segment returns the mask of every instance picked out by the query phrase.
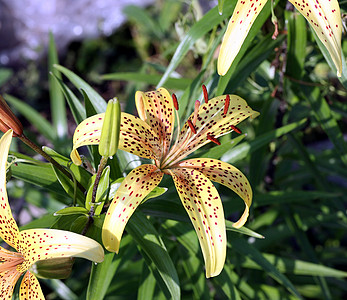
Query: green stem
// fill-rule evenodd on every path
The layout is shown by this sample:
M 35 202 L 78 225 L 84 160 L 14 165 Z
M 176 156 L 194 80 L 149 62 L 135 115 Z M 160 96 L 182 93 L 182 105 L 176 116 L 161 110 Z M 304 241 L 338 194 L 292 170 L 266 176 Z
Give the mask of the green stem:
M 102 156 L 98 169 L 95 180 L 92 193 L 91 204 L 88 220 L 84 228 L 81 233 L 83 235 L 85 235 L 87 232 L 90 226 L 94 221 L 93 219 L 95 211 L 95 205 L 97 189 L 99 184 L 102 173 L 107 164 L 108 158 L 108 156 Z
M 100 163 L 98 167 L 98 169 L 95 180 L 92 193 L 91 203 L 90 216 L 92 217 L 94 214 L 94 202 L 95 204 L 97 190 L 102 173 L 107 164 L 108 158 L 108 156 L 103 156 L 100 161 Z
M 66 176 L 71 180 L 73 181 L 73 179 L 70 173 L 61 165 L 49 155 L 46 153 L 38 146 L 29 139 L 23 134 L 20 136 L 18 136 L 18 138 L 33 150 L 42 156 L 53 165 L 58 169 Z M 77 181 L 77 185 L 79 188 L 83 193 L 85 192 L 85 188 Z

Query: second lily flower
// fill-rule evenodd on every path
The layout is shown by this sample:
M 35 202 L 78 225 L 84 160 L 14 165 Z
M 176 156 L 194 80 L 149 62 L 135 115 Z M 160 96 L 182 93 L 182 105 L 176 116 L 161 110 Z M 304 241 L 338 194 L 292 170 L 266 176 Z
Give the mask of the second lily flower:
M 321 41 L 327 49 L 337 69 L 337 76 L 341 76 L 342 69 L 341 46 L 342 24 L 341 15 L 338 0 L 303 0 L 299 1 L 289 0 L 307 20 Z M 238 53 L 256 18 L 269 0 L 238 0 L 232 16 L 229 22 L 226 33 L 223 38 L 217 65 L 218 73 L 222 76 L 226 74 Z
M 243 200 L 246 206 L 243 216 L 233 225 L 240 228 L 246 222 L 252 200 L 252 190 L 246 177 L 236 168 L 224 162 L 215 159 L 199 158 L 182 160 L 187 156 L 199 148 L 212 141 L 219 144 L 217 138 L 232 131 L 239 131 L 235 126 L 248 117 L 256 117 L 259 113 L 252 110 L 242 98 L 234 95 L 221 96 L 208 100 L 206 95 L 205 103 L 196 102 L 195 109 L 179 133 L 177 140 L 173 143 L 174 122 L 178 107 L 177 99 L 171 96 L 166 89 L 161 88 L 156 91 L 136 93 L 136 102 L 139 118 L 123 112 L 121 118 L 119 149 L 124 150 L 144 158 L 152 159 L 154 163 L 141 165 L 129 173 L 117 191 L 106 215 L 102 236 L 104 245 L 109 251 L 118 252 L 121 238 L 127 222 L 134 211 L 141 202 L 161 181 L 164 173 L 172 176 L 181 200 L 192 222 L 199 239 L 206 265 L 206 277 L 216 276 L 220 273 L 224 265 L 226 254 L 226 237 L 224 213 L 222 203 L 217 190 L 210 180 L 214 181 L 226 186 L 238 194 Z M 76 147 L 99 143 L 104 114 L 99 114 L 85 120 L 77 128 L 74 135 L 74 147 L 71 156 L 75 163 L 81 163 Z

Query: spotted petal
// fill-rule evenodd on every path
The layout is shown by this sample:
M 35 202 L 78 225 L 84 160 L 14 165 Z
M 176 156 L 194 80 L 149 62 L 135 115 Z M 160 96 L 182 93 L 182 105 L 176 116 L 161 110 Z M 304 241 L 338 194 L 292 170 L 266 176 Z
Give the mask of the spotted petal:
M 25 271 L 36 261 L 54 258 L 69 257 L 82 257 L 98 263 L 102 262 L 104 257 L 104 252 L 102 246 L 92 239 L 72 232 L 52 229 L 30 229 L 28 230 L 24 230 L 20 232 L 19 243 L 18 247 L 16 250 L 22 254 L 25 260 L 21 266 L 21 272 Z
M 157 136 L 147 123 L 136 117 L 130 114 L 122 113 L 121 118 L 119 144 L 118 149 L 124 150 L 144 158 L 154 159 L 158 157 L 160 150 Z M 100 140 L 102 126 L 105 114 L 103 113 L 88 118 L 79 124 L 76 129 L 73 138 L 73 149 L 71 153 L 71 159 L 76 165 L 80 165 L 82 162 L 77 150 L 78 147 L 89 145 L 95 145 L 99 144 Z
M 159 138 L 162 151 L 161 158 L 168 151 L 171 142 L 173 131 L 175 117 L 174 110 L 174 106 L 172 98 L 168 91 L 164 88 L 160 88 L 156 91 L 145 92 L 137 91 L 135 97 L 135 101 L 139 116 L 142 120 L 149 124 Z
M 106 214 L 102 231 L 102 238 L 105 248 L 109 251 L 118 253 L 121 238 L 127 222 L 130 217 L 141 202 L 160 182 L 164 174 L 154 165 L 145 164 L 138 167 L 131 171 L 124 180 L 116 192 L 115 196 Z
M 169 170 L 173 177 L 175 185 L 181 200 L 192 222 L 199 239 L 200 245 L 202 249 L 206 267 L 206 277 L 217 276 L 223 268 L 226 255 L 226 235 L 224 215 L 222 204 L 218 192 L 209 179 L 204 174 L 194 169 L 176 168 Z
M 19 232 L 18 227 L 12 215 L 8 200 L 6 188 L 6 168 L 9 149 L 11 143 L 12 137 L 12 130 L 8 130 L 2 137 L 0 140 L 0 237 L 10 246 L 15 248 Z
M 234 130 L 233 126 L 235 126 L 248 117 L 254 118 L 258 116 L 258 112 L 252 110 L 245 101 L 241 97 L 234 95 L 229 95 L 230 99 L 229 105 L 227 105 L 227 110 L 225 109 L 226 101 L 226 95 L 222 96 L 216 97 L 201 105 L 198 112 L 198 116 L 195 124 L 196 134 L 193 133 L 188 123 L 189 121 L 194 123 L 194 113 L 191 114 L 181 131 L 179 137 L 179 141 L 171 150 L 168 156 L 170 156 L 171 164 L 182 159 L 197 149 L 210 142 L 208 135 L 212 136 L 216 138 L 229 133 Z M 176 151 L 178 155 L 174 156 Z
M 243 226 L 246 221 L 248 217 L 249 212 L 249 208 L 252 202 L 252 190 L 250 185 L 247 179 L 241 171 L 229 164 L 215 159 L 203 158 L 199 158 L 197 159 L 192 159 L 183 161 L 178 164 L 178 166 L 184 168 L 197 170 L 205 175 L 206 177 L 215 182 L 217 182 L 229 188 L 239 195 L 243 200 L 246 206 L 243 214 L 239 220 L 232 226 L 239 228 Z
M 217 66 L 218 74 L 222 76 L 226 74 L 239 51 L 255 19 L 265 5 L 268 0 L 238 0 L 232 16 L 228 24 L 228 26 L 222 42 L 218 59 Z
M 21 275 L 22 274 L 15 269 L 10 269 L 12 270 L 8 270 L 1 272 L 0 273 L 0 299 L 5 300 L 11 300 L 12 298 L 13 290 L 16 283 Z
M 307 20 L 321 41 L 327 49 L 337 69 L 337 76 L 341 76 L 342 69 L 341 48 L 342 23 L 340 10 L 338 1 L 336 0 L 289 0 Z
M 35 299 L 41 300 L 45 300 L 44 296 L 42 292 L 41 287 L 37 278 L 34 274 L 28 271 L 27 271 L 23 278 L 23 279 L 20 286 L 20 291 L 19 296 L 20 294 L 20 300 Z

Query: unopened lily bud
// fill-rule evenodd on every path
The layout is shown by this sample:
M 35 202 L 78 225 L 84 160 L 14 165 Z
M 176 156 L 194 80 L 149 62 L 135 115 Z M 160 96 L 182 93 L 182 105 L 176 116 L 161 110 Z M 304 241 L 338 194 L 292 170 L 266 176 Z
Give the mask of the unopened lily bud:
M 31 271 L 40 278 L 53 279 L 65 279 L 69 277 L 71 273 L 73 264 L 74 264 L 74 258 L 70 257 L 68 258 L 58 258 L 38 261 L 32 266 Z
M 21 123 L 11 110 L 10 108 L 5 101 L 1 95 L 0 98 L 0 130 L 5 133 L 10 129 L 14 130 L 13 131 L 13 136 L 22 136 L 23 132 L 23 127 Z
M 109 101 L 107 107 L 103 123 L 100 140 L 99 147 L 99 154 L 105 157 L 109 157 L 113 156 L 116 152 L 118 147 L 120 127 L 121 113 L 120 104 L 117 98 L 113 98 L 113 99 Z

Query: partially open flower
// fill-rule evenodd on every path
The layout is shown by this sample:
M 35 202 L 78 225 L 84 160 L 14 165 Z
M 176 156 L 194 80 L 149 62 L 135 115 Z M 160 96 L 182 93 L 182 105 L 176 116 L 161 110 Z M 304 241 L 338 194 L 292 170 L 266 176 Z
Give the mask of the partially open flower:
M 13 135 L 16 136 L 21 136 L 23 133 L 23 127 L 21 123 L 11 110 L 1 95 L 0 96 L 0 130 L 5 133 L 10 129 L 14 130 L 13 131 Z

